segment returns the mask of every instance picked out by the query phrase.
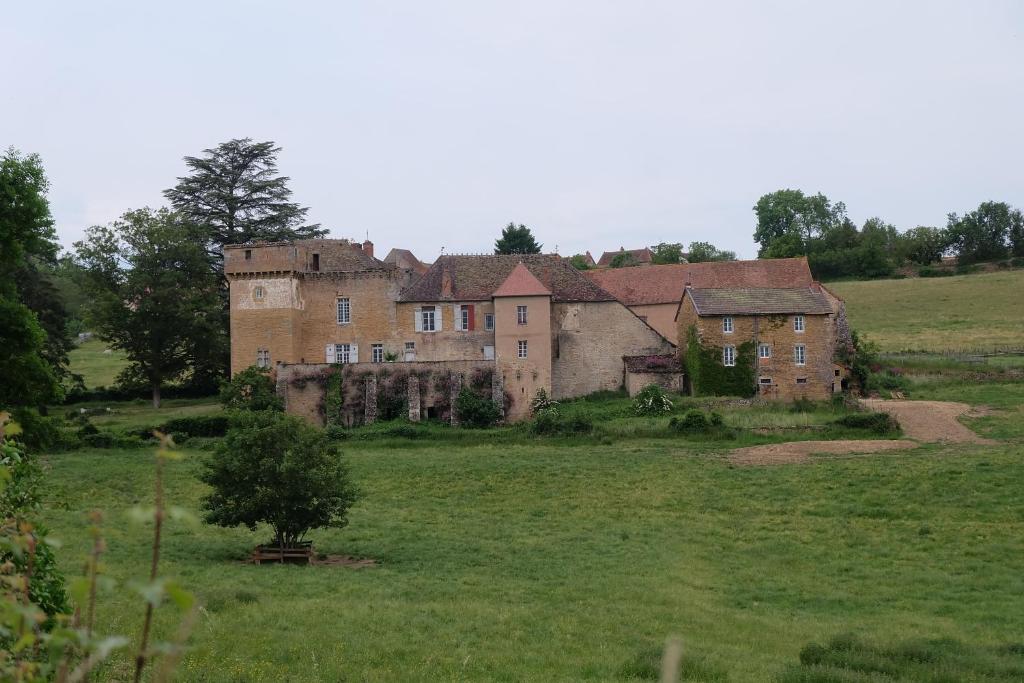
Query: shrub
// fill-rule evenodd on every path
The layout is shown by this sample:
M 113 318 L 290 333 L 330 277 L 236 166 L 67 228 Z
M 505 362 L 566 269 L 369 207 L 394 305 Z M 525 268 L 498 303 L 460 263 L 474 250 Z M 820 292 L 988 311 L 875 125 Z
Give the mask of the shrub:
M 697 435 L 727 437 L 732 437 L 732 432 L 725 427 L 723 416 L 713 411 L 707 414 L 697 409 L 690 409 L 680 417 L 673 417 L 669 422 L 669 428 L 673 431 L 685 435 Z
M 347 512 L 358 496 L 347 468 L 335 446 L 329 440 L 323 430 L 312 427 L 299 418 L 271 411 L 256 411 L 240 413 L 206 465 L 200 479 L 213 488 L 203 502 L 206 522 L 227 527 L 242 525 L 254 531 L 261 522 L 273 528 L 275 545 L 294 548 L 310 529 L 331 527 L 340 528 L 347 524 Z
M 1015 257 L 1010 260 L 1010 265 L 1014 268 L 1020 268 L 1024 267 L 1024 257 Z
M 332 441 L 337 441 L 349 439 L 350 434 L 349 430 L 339 425 L 328 425 L 324 430 L 325 436 Z
M 637 415 L 644 416 L 654 416 L 666 413 L 671 412 L 673 404 L 663 389 L 659 386 L 655 384 L 649 384 L 638 393 L 634 399 L 633 404 L 634 411 Z
M 790 411 L 796 413 L 809 413 L 815 411 L 815 403 L 806 397 L 799 397 L 794 399 L 790 406 Z
M 58 417 L 43 416 L 34 410 L 23 408 L 14 411 L 14 419 L 20 425 L 21 433 L 15 438 L 24 445 L 25 449 L 31 452 L 37 452 L 59 446 L 63 440 L 63 420 Z
M 568 417 L 563 417 L 557 407 L 549 407 L 538 412 L 530 426 L 530 431 L 537 435 L 580 435 L 592 433 L 594 429 L 593 420 L 583 415 L 575 415 Z
M 222 383 L 220 393 L 220 401 L 227 409 L 240 410 L 268 410 L 283 411 L 283 400 L 277 393 L 268 369 L 251 366 L 237 374 L 229 380 Z
M 900 426 L 895 417 L 885 412 L 864 412 L 846 415 L 834 420 L 833 424 L 845 427 L 868 430 L 877 434 L 888 434 L 900 431 Z
M 934 277 L 946 277 L 956 275 L 951 269 L 938 268 L 929 266 L 919 268 L 918 273 L 919 277 L 925 278 Z
M 206 415 L 177 418 L 167 421 L 157 429 L 166 434 L 189 437 L 220 437 L 226 434 L 229 424 L 229 418 L 225 415 Z
M 493 426 L 500 417 L 500 408 L 494 401 L 479 396 L 469 388 L 463 387 L 456 400 L 455 410 L 461 425 L 480 428 Z
M 904 393 L 909 392 L 911 385 L 910 381 L 906 377 L 892 369 L 888 369 L 880 372 L 873 372 L 869 374 L 866 385 L 867 392 L 899 391 Z
M 531 413 L 536 415 L 539 411 L 558 406 L 559 402 L 551 400 L 544 388 L 540 388 L 531 402 Z

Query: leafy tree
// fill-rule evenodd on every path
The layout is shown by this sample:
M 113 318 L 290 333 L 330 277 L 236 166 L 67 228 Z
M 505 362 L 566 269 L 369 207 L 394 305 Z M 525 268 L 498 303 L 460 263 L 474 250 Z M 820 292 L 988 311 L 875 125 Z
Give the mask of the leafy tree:
M 614 268 L 633 267 L 640 264 L 631 252 L 622 251 L 614 256 L 609 263 L 609 267 Z
M 833 202 L 820 193 L 809 197 L 799 190 L 786 189 L 763 195 L 753 208 L 757 218 L 757 226 L 753 239 L 760 245 L 759 257 L 775 258 L 799 256 L 809 254 L 811 240 L 842 224 L 846 216 L 846 206 L 841 202 Z
M 899 251 L 901 258 L 917 265 L 928 265 L 940 261 L 948 245 L 948 237 L 945 231 L 936 227 L 919 226 L 902 233 Z
M 346 465 L 324 431 L 311 426 L 297 417 L 270 411 L 238 413 L 234 424 L 205 465 L 201 480 L 213 488 L 204 501 L 206 522 L 227 527 L 242 525 L 254 531 L 259 524 L 269 524 L 273 530 L 275 543 L 280 547 L 295 547 L 311 529 L 332 527 L 341 528 L 347 524 L 347 512 L 358 497 Z
M 148 386 L 152 391 L 154 407 L 159 407 L 161 384 L 185 378 L 198 367 L 194 354 L 196 344 L 224 344 L 217 336 L 226 334 L 217 322 L 220 309 L 217 278 L 211 271 L 201 243 L 195 239 L 196 228 L 168 209 L 142 209 L 129 212 L 108 227 L 98 226 L 88 229 L 86 240 L 76 243 L 77 256 L 87 271 L 91 300 L 89 312 L 100 336 L 114 347 L 125 351 L 130 364 L 118 379 L 122 384 Z
M 16 275 L 27 267 L 31 258 L 53 258 L 57 249 L 54 239 L 53 223 L 46 194 L 49 186 L 38 155 L 23 156 L 11 147 L 0 158 L 0 365 L 5 373 L 0 386 L 0 407 L 20 405 L 39 405 L 59 397 L 60 391 L 56 376 L 45 357 L 47 337 L 35 314 L 22 302 Z
M 579 254 L 569 257 L 569 263 L 576 269 L 580 271 L 589 270 L 591 267 L 587 260 L 585 255 Z
M 40 354 L 49 366 L 54 376 L 61 380 L 70 379 L 81 384 L 81 376 L 70 373 L 69 364 L 69 352 L 75 347 L 69 328 L 69 315 L 64 303 L 62 294 L 55 285 L 52 268 L 32 259 L 18 269 L 15 276 L 18 292 L 21 300 L 34 314 L 45 335 L 45 340 Z
M 651 248 L 653 264 L 673 264 L 684 263 L 688 260 L 684 257 L 683 250 L 683 245 L 679 243 L 666 243 L 662 242 Z
M 499 405 L 489 398 L 478 396 L 471 388 L 463 387 L 456 399 L 455 411 L 460 423 L 466 426 L 483 428 L 494 425 L 500 417 L 501 409 Z
M 494 254 L 533 254 L 540 253 L 543 245 L 537 243 L 530 229 L 521 224 L 517 226 L 512 222 L 503 229 L 500 237 L 495 243 Z
M 225 408 L 231 410 L 271 410 L 280 411 L 284 409 L 283 400 L 277 393 L 268 369 L 255 366 L 250 367 L 236 374 L 228 381 L 223 382 L 221 386 L 220 399 Z
M 958 262 L 965 264 L 1004 258 L 1012 251 L 1016 255 L 1024 255 L 1024 215 L 1019 209 L 1015 209 L 1003 202 L 990 202 L 983 202 L 976 210 L 959 217 L 954 213 L 949 214 L 947 228 L 951 244 L 957 255 Z
M 272 142 L 255 142 L 249 138 L 228 140 L 214 148 L 204 150 L 202 157 L 184 157 L 190 174 L 179 178 L 176 186 L 163 192 L 174 208 L 199 228 L 211 253 L 219 256 L 224 245 L 260 241 L 284 241 L 324 236 L 326 232 L 318 224 L 304 225 L 308 209 L 290 201 L 291 191 L 288 187 L 288 177 L 278 175 L 277 156 L 281 149 Z
M 732 261 L 736 260 L 736 254 L 732 251 L 720 250 L 712 244 L 707 242 L 691 242 L 689 248 L 689 252 L 687 256 L 687 260 L 692 263 L 720 261 Z

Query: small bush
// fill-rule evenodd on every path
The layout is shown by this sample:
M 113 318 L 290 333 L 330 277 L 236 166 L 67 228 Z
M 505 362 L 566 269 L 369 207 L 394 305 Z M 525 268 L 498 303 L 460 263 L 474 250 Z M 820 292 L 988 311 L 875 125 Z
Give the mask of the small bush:
M 900 391 L 905 393 L 909 392 L 911 385 L 910 381 L 903 375 L 890 369 L 878 372 L 871 372 L 867 379 L 866 388 L 868 392 Z
M 958 264 L 955 271 L 957 275 L 961 275 L 972 274 L 976 273 L 980 271 L 980 267 L 976 264 Z
M 540 388 L 531 402 L 531 413 L 535 415 L 540 411 L 559 406 L 559 402 L 551 400 L 544 388 Z
M 266 410 L 283 411 L 284 407 L 282 398 L 276 394 L 276 390 L 268 369 L 251 366 L 221 384 L 220 399 L 226 409 L 235 410 Z
M 568 436 L 590 434 L 594 429 L 593 421 L 588 417 L 583 415 L 575 415 L 564 418 L 556 407 L 539 410 L 530 426 L 530 431 L 537 435 L 564 435 Z
M 384 433 L 386 436 L 413 439 L 418 439 L 429 435 L 427 430 L 419 429 L 412 423 L 400 423 L 386 429 Z
M 97 432 L 93 433 L 81 435 L 80 439 L 83 446 L 91 448 L 99 448 L 104 449 L 113 448 L 115 440 L 114 435 L 109 432 Z
M 901 429 L 898 421 L 891 414 L 884 412 L 864 412 L 846 415 L 833 421 L 834 425 L 857 429 L 864 429 L 880 435 L 897 432 Z
M 790 411 L 796 413 L 809 413 L 815 411 L 815 403 L 806 397 L 800 397 L 795 399 L 794 399 L 790 406 Z
M 158 430 L 167 434 L 190 437 L 220 437 L 226 434 L 229 424 L 229 418 L 225 415 L 208 415 L 206 416 L 195 416 L 178 418 L 170 420 L 161 425 Z
M 480 428 L 492 426 L 500 419 L 500 408 L 494 401 L 479 396 L 469 388 L 462 388 L 456 400 L 455 410 L 460 423 L 464 426 Z
M 663 389 L 659 386 L 655 384 L 649 384 L 638 393 L 634 399 L 633 404 L 634 412 L 640 416 L 655 416 L 671 412 L 673 404 Z
M 1024 257 L 1015 257 L 1010 260 L 1010 265 L 1014 268 L 1024 268 Z
M 733 432 L 724 426 L 724 417 L 719 413 L 713 411 L 707 414 L 697 409 L 690 409 L 680 417 L 673 417 L 669 422 L 669 428 L 673 431 L 683 435 L 692 436 L 696 435 L 729 438 L 733 436 Z
M 924 266 L 919 269 L 918 272 L 919 277 L 925 278 L 934 277 L 945 277 L 952 276 L 956 273 L 949 269 L 938 268 L 930 266 Z
M 324 431 L 327 438 L 332 441 L 336 441 L 347 440 L 350 436 L 350 431 L 340 425 L 328 425 Z

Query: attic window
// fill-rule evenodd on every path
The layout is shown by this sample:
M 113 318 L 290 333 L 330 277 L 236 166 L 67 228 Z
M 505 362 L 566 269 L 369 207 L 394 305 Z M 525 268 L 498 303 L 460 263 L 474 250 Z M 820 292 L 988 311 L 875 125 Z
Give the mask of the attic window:
M 733 319 L 730 315 L 722 318 L 722 327 L 723 333 L 730 334 L 734 332 Z
M 794 331 L 800 333 L 805 332 L 805 320 L 803 315 L 795 315 L 793 320 L 794 326 Z

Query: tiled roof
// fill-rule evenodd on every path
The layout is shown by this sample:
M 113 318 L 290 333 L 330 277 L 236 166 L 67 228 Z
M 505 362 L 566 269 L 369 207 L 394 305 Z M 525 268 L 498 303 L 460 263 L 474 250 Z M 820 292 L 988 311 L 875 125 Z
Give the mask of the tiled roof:
M 492 295 L 496 297 L 503 296 L 544 296 L 551 295 L 551 291 L 544 286 L 522 263 L 517 263 L 500 287 Z
M 384 263 L 391 264 L 398 268 L 405 269 L 410 269 L 418 273 L 425 273 L 429 266 L 421 262 L 410 250 L 406 249 L 392 248 L 383 260 Z
M 685 293 L 691 300 L 698 315 L 805 314 L 829 314 L 833 312 L 831 306 L 823 293 L 812 285 L 808 287 L 779 289 L 775 288 L 720 289 L 704 289 L 688 288 Z
M 649 248 L 646 247 L 639 249 L 626 250 L 620 247 L 619 251 L 605 251 L 597 262 L 597 266 L 609 266 L 616 256 L 623 254 L 628 254 L 632 256 L 634 261 L 638 263 L 652 263 L 653 255 Z
M 401 301 L 426 302 L 447 300 L 456 301 L 478 301 L 489 300 L 508 277 L 517 264 L 522 263 L 539 282 L 551 292 L 553 302 L 613 301 L 614 297 L 564 261 L 559 255 L 517 254 L 513 255 L 462 255 L 442 256 L 402 294 Z
M 813 280 L 805 258 L 788 258 L 687 264 L 653 265 L 639 267 L 586 271 L 584 275 L 627 305 L 647 305 L 667 303 L 678 303 L 688 282 L 695 288 L 792 288 L 810 285 Z

